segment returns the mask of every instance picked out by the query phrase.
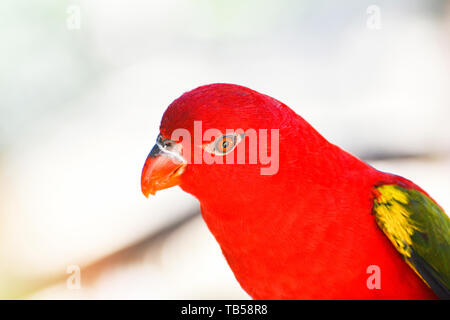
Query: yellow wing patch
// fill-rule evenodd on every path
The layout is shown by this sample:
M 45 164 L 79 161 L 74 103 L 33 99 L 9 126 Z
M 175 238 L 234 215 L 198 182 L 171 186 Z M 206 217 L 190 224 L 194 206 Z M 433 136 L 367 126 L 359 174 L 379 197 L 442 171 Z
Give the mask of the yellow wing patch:
M 375 194 L 373 210 L 378 225 L 407 263 L 438 296 L 444 299 L 450 299 L 450 219 L 442 209 L 430 198 L 424 193 L 415 189 L 409 189 L 396 185 L 382 185 L 375 188 Z
M 404 207 L 409 204 L 409 199 L 405 193 L 395 185 L 384 185 L 377 188 L 377 194 L 374 206 L 374 212 L 376 216 L 376 220 L 378 225 L 394 245 L 401 254 L 407 257 L 411 257 L 411 249 L 412 241 L 411 237 L 416 230 L 420 232 L 420 227 L 416 225 L 412 219 L 410 219 L 411 212 Z

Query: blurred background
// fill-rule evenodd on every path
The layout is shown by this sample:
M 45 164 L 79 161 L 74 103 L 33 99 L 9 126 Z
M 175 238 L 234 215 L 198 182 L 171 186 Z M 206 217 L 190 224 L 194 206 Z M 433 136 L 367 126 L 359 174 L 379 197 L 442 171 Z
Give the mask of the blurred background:
M 406 176 L 428 191 L 449 212 L 450 205 L 450 2 L 446 0 L 348 1 L 300 0 L 128 0 L 42 1 L 1 0 L 0 5 L 0 232 L 0 298 L 60 299 L 101 298 L 244 299 L 249 298 L 235 280 L 214 240 L 201 218 L 197 201 L 177 188 L 159 192 L 157 197 L 145 198 L 140 191 L 140 174 L 145 159 L 157 136 L 161 116 L 168 104 L 184 92 L 207 83 L 226 82 L 244 85 L 283 101 L 306 119 L 328 139 L 380 169 Z

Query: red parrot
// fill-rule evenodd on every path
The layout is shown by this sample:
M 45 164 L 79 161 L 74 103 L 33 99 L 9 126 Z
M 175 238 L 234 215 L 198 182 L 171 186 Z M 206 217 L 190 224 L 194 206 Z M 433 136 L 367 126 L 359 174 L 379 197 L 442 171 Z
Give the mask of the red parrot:
M 280 101 L 242 86 L 227 84 L 210 84 L 187 92 L 170 104 L 162 118 L 159 136 L 145 163 L 142 173 L 141 186 L 145 196 L 166 188 L 178 185 L 199 200 L 203 218 L 217 241 L 236 278 L 244 290 L 254 299 L 417 299 L 450 298 L 450 220 L 444 211 L 424 190 L 403 177 L 379 171 L 328 141 L 301 117 Z M 269 165 L 267 158 L 254 160 L 266 151 L 275 169 L 267 173 Z M 239 147 L 242 151 L 244 161 L 239 162 Z

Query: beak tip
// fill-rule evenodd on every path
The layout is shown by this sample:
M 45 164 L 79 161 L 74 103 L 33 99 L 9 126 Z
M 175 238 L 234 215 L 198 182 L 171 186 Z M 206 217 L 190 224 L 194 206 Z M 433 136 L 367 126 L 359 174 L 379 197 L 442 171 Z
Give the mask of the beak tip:
M 154 196 L 156 193 L 156 191 L 155 190 L 147 189 L 142 189 L 142 191 L 143 195 L 147 198 L 149 198 L 150 194 Z

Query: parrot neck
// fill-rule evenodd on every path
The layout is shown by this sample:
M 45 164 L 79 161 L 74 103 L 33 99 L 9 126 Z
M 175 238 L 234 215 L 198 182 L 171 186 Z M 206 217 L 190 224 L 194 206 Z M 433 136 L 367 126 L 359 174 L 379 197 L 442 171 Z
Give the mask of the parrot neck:
M 278 173 L 272 176 L 250 175 L 241 174 L 242 180 L 233 183 L 223 182 L 220 191 L 207 187 L 192 192 L 200 201 L 204 220 L 220 245 L 228 260 L 234 259 L 268 244 L 288 236 L 294 228 L 297 234 L 310 243 L 319 238 L 315 235 L 317 225 L 324 225 L 324 221 L 346 221 L 348 212 L 336 212 L 337 201 L 349 208 L 353 206 L 365 206 L 369 214 L 372 203 L 372 186 L 387 175 L 378 171 L 336 146 L 329 143 L 317 133 L 307 141 L 301 137 L 297 139 L 304 142 L 297 148 L 280 150 L 280 168 Z

